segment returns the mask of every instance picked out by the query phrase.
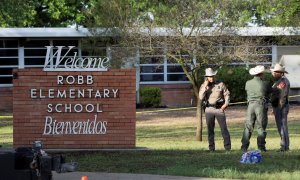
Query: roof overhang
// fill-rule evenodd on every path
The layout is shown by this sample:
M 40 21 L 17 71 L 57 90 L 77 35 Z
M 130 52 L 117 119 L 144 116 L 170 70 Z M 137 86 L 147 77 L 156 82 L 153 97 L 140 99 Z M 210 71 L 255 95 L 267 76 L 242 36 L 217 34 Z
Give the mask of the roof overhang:
M 215 36 L 216 34 L 227 35 L 250 36 L 293 36 L 300 35 L 300 28 L 286 27 L 287 28 L 279 27 L 254 27 L 232 28 L 227 28 L 220 30 L 215 27 L 209 28 L 196 28 L 192 30 L 191 28 L 184 28 L 180 30 L 176 30 L 171 28 L 157 27 L 150 30 L 149 28 L 142 28 L 137 31 L 131 29 L 129 32 L 142 34 L 147 35 L 151 34 L 153 36 L 179 36 L 179 32 L 181 35 L 200 36 Z M 79 29 L 71 28 L 0 28 L 0 38 L 29 37 L 43 38 L 64 37 L 82 38 L 84 37 L 91 36 L 94 34 L 100 36 L 116 36 L 119 34 L 115 27 L 114 29 L 99 28 L 95 31 L 91 33 L 88 28 L 77 28 Z
M 48 38 L 59 37 L 69 37 L 78 38 L 87 37 L 88 35 L 88 30 L 85 28 L 81 28 L 77 29 L 73 28 L 0 28 L 0 37 L 10 38 L 21 37 L 32 37 L 41 38 L 39 37 L 45 38 L 50 37 Z

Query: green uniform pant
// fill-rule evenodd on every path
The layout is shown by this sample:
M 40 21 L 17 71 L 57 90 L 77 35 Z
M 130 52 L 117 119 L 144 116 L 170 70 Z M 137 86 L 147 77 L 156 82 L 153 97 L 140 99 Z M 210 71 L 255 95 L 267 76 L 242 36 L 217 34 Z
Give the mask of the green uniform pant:
M 264 101 L 250 101 L 248 104 L 247 112 L 247 116 L 245 124 L 245 128 L 243 134 L 242 141 L 241 139 L 242 145 L 241 149 L 247 150 L 249 146 L 250 142 L 250 139 L 256 122 L 257 126 L 257 133 L 258 131 L 257 143 L 258 149 L 264 150 L 265 148 L 266 140 L 265 142 L 266 134 L 266 129 L 268 121 L 267 116 L 267 109 L 266 105 Z

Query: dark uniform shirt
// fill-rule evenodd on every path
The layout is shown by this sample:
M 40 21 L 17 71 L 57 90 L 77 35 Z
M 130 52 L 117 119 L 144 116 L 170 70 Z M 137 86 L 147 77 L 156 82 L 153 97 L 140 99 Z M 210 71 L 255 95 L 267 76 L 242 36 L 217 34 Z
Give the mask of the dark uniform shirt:
M 215 81 L 215 82 L 211 84 L 206 88 L 205 88 L 203 83 L 201 86 L 199 92 L 199 96 L 201 100 L 206 99 L 210 105 L 216 105 L 218 101 L 219 102 L 222 102 L 228 106 L 229 104 L 230 93 L 229 91 L 223 82 L 217 81 Z
M 266 81 L 261 80 L 261 78 L 256 76 L 254 76 L 254 78 L 246 82 L 245 89 L 247 93 L 247 99 L 249 103 L 249 101 L 253 101 L 262 100 L 267 101 L 267 97 L 269 92 L 270 92 L 270 89 Z
M 271 102 L 273 107 L 277 107 L 281 108 L 285 105 L 288 104 L 288 98 L 290 86 L 290 83 L 288 79 L 284 76 L 282 76 L 277 82 L 276 81 L 272 87 L 272 89 Z

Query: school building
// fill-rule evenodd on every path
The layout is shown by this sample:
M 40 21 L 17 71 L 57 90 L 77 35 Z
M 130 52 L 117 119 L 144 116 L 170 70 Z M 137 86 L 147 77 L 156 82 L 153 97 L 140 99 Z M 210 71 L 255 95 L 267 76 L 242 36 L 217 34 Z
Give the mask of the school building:
M 90 36 L 88 30 L 84 28 L 75 29 L 73 28 L 0 28 L 0 110 L 12 112 L 13 102 L 12 94 L 13 90 L 13 81 L 14 76 L 13 69 L 39 68 L 43 68 L 44 66 L 47 49 L 46 46 L 65 46 L 63 53 L 67 51 L 69 46 L 75 46 L 72 51 L 77 52 L 78 56 L 89 56 L 89 52 L 85 51 L 82 42 Z M 170 107 L 177 107 L 190 106 L 193 100 L 191 86 L 179 64 L 175 64 L 170 62 L 165 54 L 164 47 L 157 47 L 154 53 L 148 54 L 141 51 L 137 50 L 131 58 L 135 61 L 128 61 L 129 63 L 122 64 L 123 68 L 132 67 L 136 68 L 136 81 L 137 103 L 139 103 L 139 89 L 143 87 L 159 87 L 162 91 L 162 105 Z M 292 93 L 297 95 L 300 82 L 296 80 L 300 72 L 300 41 L 295 41 L 293 44 L 279 45 L 271 41 L 270 44 L 263 46 L 269 51 L 261 55 L 269 59 L 268 66 L 280 61 L 284 63 L 288 72 L 288 77 L 291 82 Z M 300 34 L 300 31 L 290 31 L 289 29 L 264 27 L 250 27 L 241 29 L 240 35 L 247 37 L 262 37 L 268 39 L 277 36 L 289 36 L 292 38 Z M 97 46 L 101 55 L 111 58 L 112 62 L 114 61 L 114 53 L 117 53 L 118 47 L 111 47 L 99 42 Z M 137 62 L 131 65 L 130 62 Z

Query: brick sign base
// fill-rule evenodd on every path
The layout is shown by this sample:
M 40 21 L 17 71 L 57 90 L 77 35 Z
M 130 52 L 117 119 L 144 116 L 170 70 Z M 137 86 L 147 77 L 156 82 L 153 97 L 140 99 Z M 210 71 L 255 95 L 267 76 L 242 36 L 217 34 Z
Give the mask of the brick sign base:
M 135 148 L 135 134 L 136 118 L 135 114 L 136 102 L 136 81 L 135 70 L 131 69 L 112 69 L 105 72 L 44 72 L 42 69 L 32 68 L 30 69 L 19 69 L 15 71 L 16 75 L 14 80 L 13 93 L 13 144 L 14 148 L 21 147 L 32 147 L 32 142 L 36 140 L 42 141 L 44 149 L 104 149 Z

